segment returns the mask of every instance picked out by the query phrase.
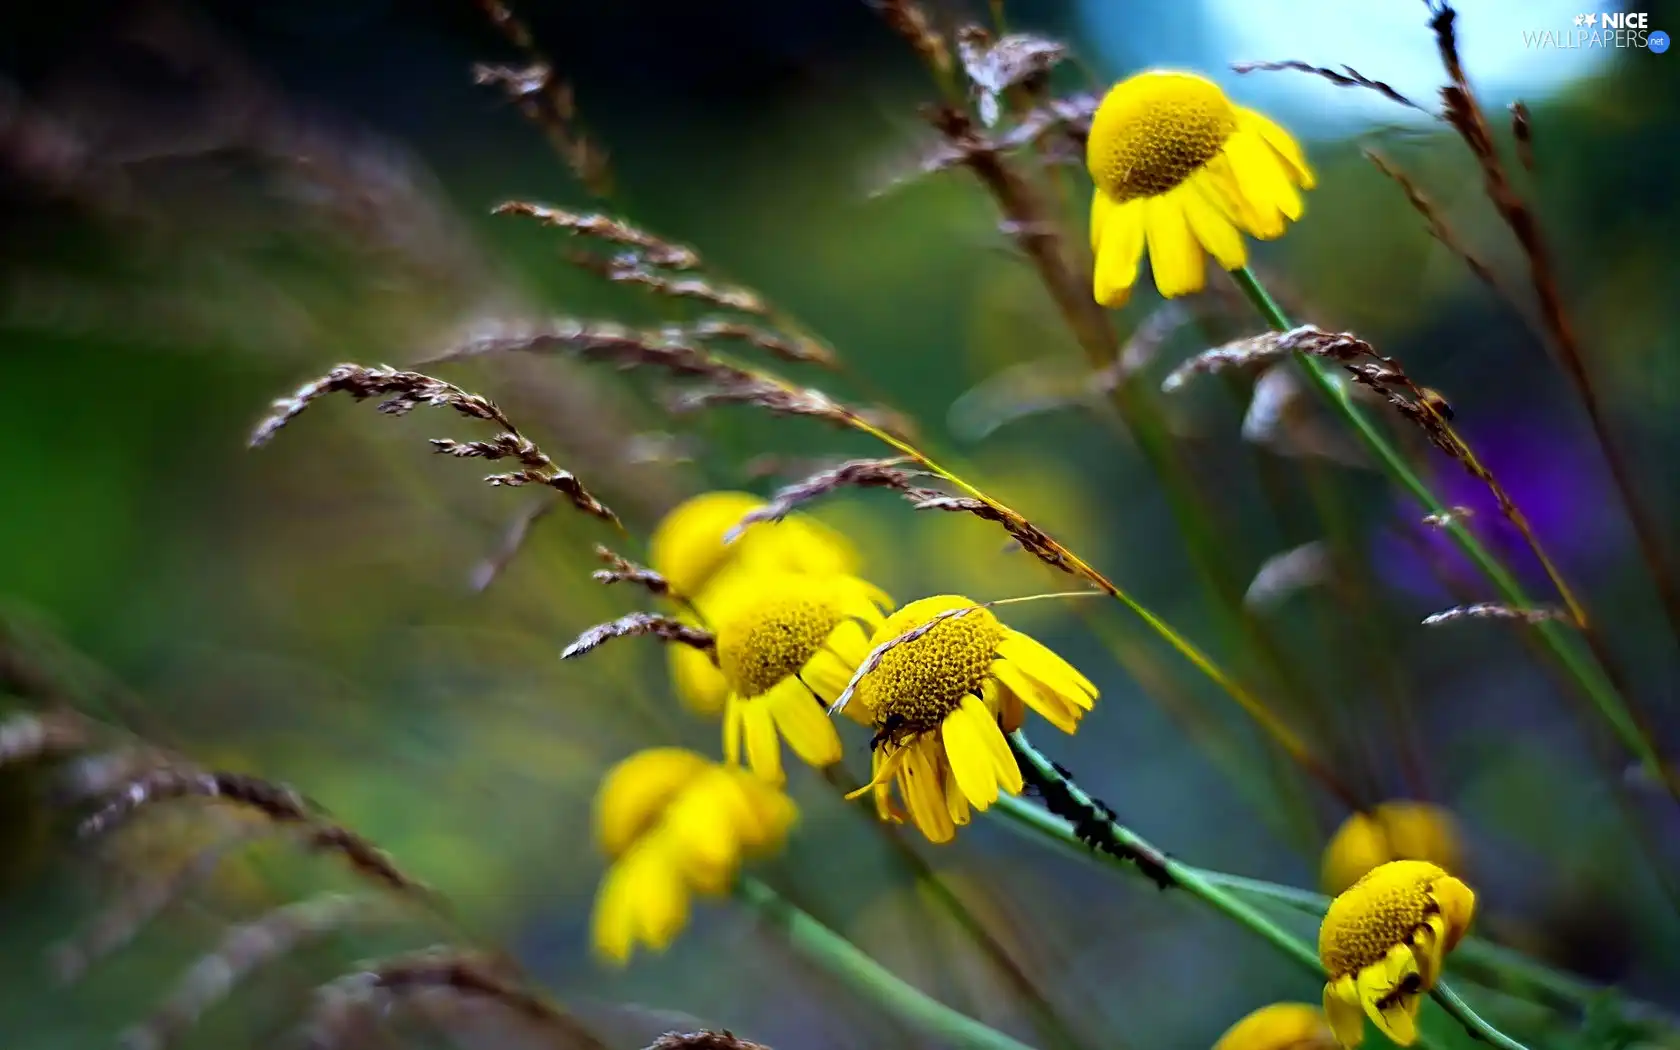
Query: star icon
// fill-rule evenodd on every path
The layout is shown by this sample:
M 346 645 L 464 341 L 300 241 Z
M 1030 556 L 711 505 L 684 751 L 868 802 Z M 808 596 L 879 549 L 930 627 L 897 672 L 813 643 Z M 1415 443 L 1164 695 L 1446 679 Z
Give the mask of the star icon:
M 1598 15 L 1594 14 L 1587 14 L 1585 17 L 1585 25 L 1590 28 L 1595 27 L 1597 24 Z
M 1574 17 L 1573 24 L 1578 27 L 1584 25 L 1587 19 L 1587 16 L 1583 14 L 1578 14 Z

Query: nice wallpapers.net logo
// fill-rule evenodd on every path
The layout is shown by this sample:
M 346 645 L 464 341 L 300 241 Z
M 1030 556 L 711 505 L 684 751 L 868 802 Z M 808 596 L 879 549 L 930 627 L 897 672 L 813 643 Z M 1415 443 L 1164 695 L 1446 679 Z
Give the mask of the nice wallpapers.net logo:
M 1657 54 L 1665 53 L 1671 44 L 1668 32 L 1650 28 L 1648 12 L 1589 12 L 1574 16 L 1572 26 L 1562 30 L 1527 30 L 1523 32 L 1525 46 L 1531 49 L 1642 48 Z

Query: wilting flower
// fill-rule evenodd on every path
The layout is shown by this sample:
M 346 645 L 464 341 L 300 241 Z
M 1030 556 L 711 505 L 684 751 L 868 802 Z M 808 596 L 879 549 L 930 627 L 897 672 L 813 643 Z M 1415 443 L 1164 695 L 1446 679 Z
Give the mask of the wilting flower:
M 738 764 L 743 747 L 753 772 L 776 783 L 783 779 L 779 741 L 783 738 L 800 758 L 814 766 L 826 766 L 841 759 L 841 740 L 825 709 L 842 692 L 869 649 L 869 632 L 882 623 L 892 602 L 879 588 L 853 576 L 740 572 L 715 587 L 707 610 L 716 634 L 718 666 L 727 687 L 723 731 L 725 758 Z
M 1104 306 L 1119 306 L 1128 299 L 1146 244 L 1159 294 L 1167 298 L 1199 291 L 1204 285 L 1204 247 L 1226 269 L 1236 270 L 1247 263 L 1242 233 L 1266 240 L 1282 236 L 1287 222 L 1300 218 L 1304 207 L 1296 187 L 1311 188 L 1315 179 L 1298 144 L 1282 127 L 1258 113 L 1233 104 L 1213 82 L 1190 73 L 1146 71 L 1118 83 L 1106 94 L 1093 119 L 1087 150 L 1088 169 L 1096 185 L 1091 214 L 1091 239 L 1096 258 L 1094 296 Z
M 930 842 L 949 842 L 956 826 L 968 823 L 970 806 L 984 811 L 1004 792 L 1020 794 L 1023 776 L 1003 734 L 1020 727 L 1027 705 L 1070 734 L 1098 695 L 1095 686 L 1063 659 L 1037 641 L 1002 624 L 992 612 L 961 596 L 938 596 L 911 603 L 883 621 L 868 644 L 869 650 L 933 622 L 924 634 L 885 650 L 877 667 L 862 677 L 849 708 L 860 704 L 877 731 L 871 782 L 850 797 L 872 790 L 881 819 L 900 821 L 906 815 L 894 806 L 888 793 L 894 781 L 909 817 Z M 967 613 L 935 618 L 961 608 Z
M 777 848 L 796 817 L 795 805 L 777 789 L 741 769 L 714 763 L 695 753 L 673 747 L 643 750 L 616 765 L 605 777 L 596 798 L 596 833 L 599 846 L 612 861 L 595 900 L 592 937 L 597 951 L 617 964 L 627 960 L 637 942 L 662 951 L 687 922 L 689 893 L 722 894 L 732 884 L 743 857 Z
M 778 523 L 754 523 L 727 544 L 724 537 L 749 513 L 764 504 L 764 500 L 745 492 L 715 491 L 698 495 L 673 508 L 656 527 L 649 544 L 649 566 L 666 579 L 674 595 L 687 606 L 679 617 L 692 622 L 697 611 L 703 611 L 713 584 L 735 570 L 783 570 L 816 574 L 851 573 L 857 568 L 857 555 L 844 537 L 797 513 Z M 690 646 L 665 646 L 671 675 L 680 699 L 702 715 L 722 712 L 730 688 L 709 655 Z
M 1319 953 L 1330 979 L 1324 989 L 1324 1011 L 1339 1044 L 1352 1049 L 1363 1041 L 1362 1010 L 1390 1040 L 1401 1046 L 1411 1045 L 1417 1037 L 1416 1019 L 1423 995 L 1436 984 L 1444 958 L 1466 932 L 1474 912 L 1475 897 L 1470 888 L 1435 864 L 1417 860 L 1396 860 L 1377 867 L 1332 901 L 1320 928 Z
M 1323 1013 L 1318 1006 L 1294 1002 L 1280 1002 L 1267 1005 L 1250 1013 L 1230 1027 L 1215 1044 L 1213 1050 L 1334 1050 L 1336 1042 Z
M 1355 812 L 1341 825 L 1323 851 L 1321 880 L 1326 893 L 1335 894 L 1348 888 L 1375 867 L 1389 861 L 1406 859 L 1429 861 L 1452 873 L 1462 870 L 1462 851 L 1457 823 L 1449 812 L 1440 807 L 1415 801 L 1401 800 L 1381 803 L 1369 811 Z

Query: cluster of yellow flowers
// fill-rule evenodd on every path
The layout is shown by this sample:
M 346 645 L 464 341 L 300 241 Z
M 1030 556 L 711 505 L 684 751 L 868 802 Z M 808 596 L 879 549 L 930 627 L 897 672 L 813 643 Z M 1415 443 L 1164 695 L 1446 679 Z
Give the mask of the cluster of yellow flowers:
M 722 766 L 689 752 L 662 749 L 633 756 L 606 778 L 597 801 L 598 835 L 613 864 L 598 896 L 594 941 L 603 955 L 623 961 L 636 941 L 663 948 L 683 920 L 689 891 L 721 893 L 747 851 L 776 846 L 793 819 L 793 804 L 779 790 L 785 779 L 782 744 L 811 766 L 826 767 L 842 759 L 842 740 L 827 710 L 860 675 L 843 712 L 873 731 L 873 778 L 856 795 L 871 793 L 882 820 L 912 822 L 931 842 L 948 842 L 972 812 L 1023 789 L 1022 773 L 1004 735 L 1020 727 L 1029 706 L 1063 731 L 1073 732 L 1098 693 L 1094 685 L 1059 656 L 969 599 L 949 595 L 922 599 L 895 611 L 887 594 L 857 575 L 859 558 L 845 538 L 798 514 L 733 530 L 763 502 L 746 493 L 712 492 L 672 509 L 650 540 L 650 566 L 667 581 L 679 616 L 713 632 L 716 656 L 687 646 L 667 646 L 677 693 L 695 711 L 722 719 Z M 918 635 L 884 651 L 874 669 L 859 674 L 873 650 L 920 628 Z M 724 795 L 732 801 L 705 808 L 690 799 Z M 766 793 L 777 799 L 775 820 L 764 814 Z M 743 757 L 756 787 L 743 788 Z

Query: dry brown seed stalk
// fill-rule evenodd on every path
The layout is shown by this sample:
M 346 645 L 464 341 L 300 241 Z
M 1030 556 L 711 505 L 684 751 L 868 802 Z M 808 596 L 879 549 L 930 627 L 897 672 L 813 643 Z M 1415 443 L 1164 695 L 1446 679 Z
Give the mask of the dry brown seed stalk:
M 709 632 L 663 615 L 638 612 L 589 628 L 562 651 L 561 659 L 570 659 L 586 654 L 607 641 L 616 638 L 652 635 L 667 643 L 683 644 L 708 652 L 715 651 L 715 637 Z
M 1550 607 L 1523 609 L 1499 603 L 1487 602 L 1455 607 L 1430 615 L 1421 621 L 1424 626 L 1433 626 L 1465 619 L 1496 619 L 1517 620 L 1530 624 L 1536 624 L 1548 621 L 1567 621 L 1570 617 L 1564 610 Z
M 274 412 L 257 427 L 249 441 L 252 448 L 263 445 L 310 404 L 329 393 L 344 392 L 359 401 L 378 396 L 386 397 L 378 409 L 386 414 L 403 415 L 420 405 L 447 406 L 468 417 L 490 421 L 502 427 L 505 432 L 485 442 L 458 442 L 451 439 L 432 439 L 436 451 L 462 458 L 515 459 L 524 467 L 521 471 L 487 476 L 486 481 L 493 486 L 542 485 L 563 493 L 578 510 L 618 525 L 617 515 L 595 498 L 572 473 L 557 466 L 535 443 L 526 438 L 491 400 L 430 376 L 383 366 L 375 368 L 354 364 L 340 364 L 323 377 L 304 385 L 293 396 L 273 402 Z
M 1069 147 L 1065 155 L 1048 152 L 1047 158 L 1058 162 L 1082 165 L 1084 143 L 1088 137 L 1091 120 L 1099 103 L 1095 95 L 1086 93 L 1051 100 L 1024 114 L 1007 130 L 994 136 L 953 138 L 942 133 L 940 142 L 923 152 L 906 173 L 892 174 L 871 192 L 871 196 L 881 196 L 918 177 L 973 163 L 972 155 L 976 149 L 1008 153 L 1033 145 L 1047 148 L 1046 135 L 1059 134 Z
M 524 509 L 510 521 L 503 534 L 503 538 L 496 551 L 476 565 L 471 573 L 470 584 L 474 592 L 483 592 L 501 574 L 519 553 L 532 527 L 559 505 L 557 501 L 548 499 Z
M 1535 170 L 1535 160 L 1533 149 L 1531 112 L 1523 101 L 1518 100 L 1511 103 L 1508 108 L 1512 118 L 1512 133 L 1520 161 L 1525 169 L 1531 172 Z
M 928 471 L 903 469 L 908 457 L 896 457 L 885 459 L 861 459 L 848 461 L 814 474 L 779 489 L 766 504 L 750 512 L 724 534 L 725 543 L 734 542 L 748 526 L 756 523 L 780 521 L 798 506 L 843 487 L 884 487 L 925 498 L 943 495 L 935 490 L 915 487 L 912 483 L 914 479 L 932 476 Z
M 694 343 L 669 338 L 663 333 L 640 332 L 612 322 L 589 322 L 568 318 L 558 318 L 542 323 L 497 323 L 455 346 L 425 359 L 422 364 L 505 353 L 573 354 L 587 360 L 611 363 L 623 368 L 657 367 L 682 377 L 700 377 L 723 381 L 752 380 L 756 374 L 716 359 Z
M 1444 218 L 1412 179 L 1375 150 L 1367 149 L 1363 153 L 1377 169 L 1397 183 L 1411 205 L 1422 217 L 1430 234 L 1444 247 L 1462 260 L 1475 276 L 1513 307 L 1520 316 L 1523 312 L 1508 291 L 1502 287 L 1489 265 L 1471 252 L 1446 222 Z
M 477 0 L 490 21 L 531 62 L 525 69 L 487 65 L 474 66 L 475 81 L 481 85 L 498 85 L 529 120 L 538 126 L 584 187 L 597 197 L 610 196 L 612 186 L 607 152 L 586 133 L 581 124 L 572 87 L 557 76 L 551 64 L 538 48 L 530 31 L 503 0 Z
M 1484 192 L 1512 232 L 1529 263 L 1529 280 L 1538 301 L 1540 318 L 1585 409 L 1635 533 L 1635 537 L 1673 633 L 1680 638 L 1680 588 L 1668 556 L 1665 540 L 1640 494 L 1639 487 L 1613 433 L 1563 297 L 1549 248 L 1536 215 L 1513 186 L 1496 149 L 1488 122 L 1470 86 L 1457 49 L 1455 30 L 1456 11 L 1444 0 L 1427 0 L 1438 51 L 1450 82 L 1441 92 L 1447 122 L 1457 131 L 1482 169 Z M 1577 605 L 1570 603 L 1579 620 L 1583 619 Z
M 626 251 L 609 258 L 583 253 L 572 253 L 569 257 L 575 264 L 595 272 L 613 282 L 643 285 L 655 294 L 704 302 L 722 308 L 759 316 L 769 315 L 770 307 L 757 292 L 743 287 L 718 285 L 699 277 L 674 278 L 655 270 L 642 255 L 634 251 Z
M 1386 83 L 1368 78 L 1351 67 L 1343 64 L 1340 72 L 1324 67 L 1315 66 L 1298 60 L 1258 61 L 1233 63 L 1231 67 L 1235 73 L 1244 74 L 1256 71 L 1299 71 L 1323 78 L 1340 87 L 1356 87 L 1374 91 L 1402 106 L 1434 116 L 1427 110 L 1413 102 Z
M 742 375 L 670 392 L 665 399 L 666 406 L 672 413 L 685 414 L 719 405 L 740 404 L 760 407 L 774 414 L 804 416 L 820 419 L 838 426 L 852 427 L 861 421 L 900 437 L 909 437 L 914 431 L 907 420 L 891 410 L 872 407 L 851 408 L 836 401 L 817 388 L 795 386 L 767 375 L 744 372 Z
M 732 1032 L 726 1031 L 704 1031 L 689 1033 L 670 1032 L 661 1036 L 644 1050 L 772 1050 L 768 1046 L 736 1037 Z
M 656 266 L 676 270 L 687 270 L 700 266 L 700 257 L 694 249 L 654 235 L 624 220 L 602 214 L 582 213 L 532 202 L 509 200 L 492 208 L 493 215 L 518 215 L 532 218 L 545 225 L 562 229 L 600 240 L 633 248 L 648 262 Z
M 593 579 L 605 585 L 621 582 L 629 582 L 642 587 L 657 596 L 667 596 L 671 593 L 669 583 L 662 575 L 648 568 L 626 559 L 603 545 L 596 545 L 595 550 L 596 556 L 609 565 L 609 569 L 595 571 L 592 575 Z
M 952 66 L 949 48 L 943 36 L 935 30 L 926 12 L 913 0 L 869 0 L 871 6 L 877 10 L 888 25 L 911 45 L 927 66 L 941 74 L 949 72 Z
M 1087 579 L 1108 591 L 1113 592 L 1113 585 L 1076 558 L 1056 541 L 1032 523 L 1013 511 L 974 497 L 964 496 L 928 495 L 922 490 L 904 493 L 916 510 L 937 510 L 972 514 L 985 520 L 997 522 L 1019 543 L 1023 550 L 1049 565 L 1069 574 Z
M 340 1045 L 349 1009 L 373 1009 L 382 1013 L 395 999 L 418 994 L 444 992 L 463 1002 L 491 1003 L 564 1039 L 563 1047 L 605 1049 L 604 1045 L 571 1015 L 542 996 L 523 987 L 490 955 L 445 947 L 438 947 L 367 963 L 360 971 L 343 976 L 318 990 L 316 1006 L 306 1027 L 310 1046 L 323 1049 Z
M 151 770 L 122 786 L 104 806 L 83 820 L 78 831 L 85 837 L 103 834 L 141 809 L 160 802 L 188 798 L 220 799 L 249 809 L 278 824 L 302 826 L 310 847 L 343 856 L 356 871 L 406 893 L 430 894 L 424 885 L 401 871 L 387 854 L 357 833 L 322 819 L 296 791 L 283 785 L 248 775 L 174 767 Z
M 687 326 L 669 326 L 664 331 L 666 338 L 679 342 L 695 339 L 732 339 L 745 342 L 785 360 L 802 363 L 809 363 L 831 368 L 838 362 L 831 348 L 805 336 L 792 336 L 725 318 L 706 318 Z
M 121 1039 L 126 1050 L 164 1050 L 191 1029 L 204 1012 L 227 997 L 239 983 L 265 965 L 277 961 L 306 942 L 326 936 L 346 925 L 388 921 L 395 916 L 389 901 L 382 898 L 331 894 L 289 904 L 230 930 L 213 952 L 200 958 L 182 977 L 172 993 L 148 1020 L 128 1030 Z

